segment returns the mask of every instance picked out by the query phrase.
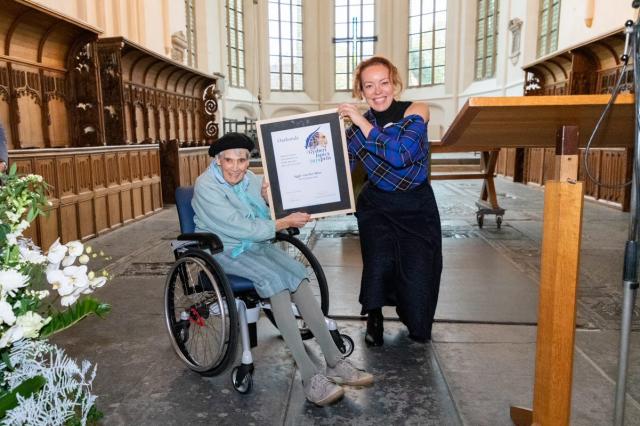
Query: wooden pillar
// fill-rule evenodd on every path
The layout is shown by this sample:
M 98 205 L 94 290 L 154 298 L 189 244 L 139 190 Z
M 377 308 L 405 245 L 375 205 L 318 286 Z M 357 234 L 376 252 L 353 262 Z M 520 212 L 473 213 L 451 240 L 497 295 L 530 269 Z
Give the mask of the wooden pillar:
M 563 126 L 558 132 L 556 150 L 555 179 L 545 184 L 541 270 L 539 301 L 533 410 L 511 406 L 511 417 L 515 425 L 569 425 L 571 408 L 572 379 L 576 313 L 576 293 L 579 276 L 579 261 L 583 200 L 583 182 L 576 182 L 578 165 L 578 128 L 574 126 Z

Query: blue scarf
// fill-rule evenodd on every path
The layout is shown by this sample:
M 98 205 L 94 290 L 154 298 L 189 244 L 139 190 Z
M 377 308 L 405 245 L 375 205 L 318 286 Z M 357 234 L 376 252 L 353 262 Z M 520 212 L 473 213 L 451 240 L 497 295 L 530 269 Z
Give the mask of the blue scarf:
M 248 219 L 270 219 L 270 213 L 262 199 L 258 199 L 248 192 L 250 180 L 246 173 L 241 182 L 231 186 L 224 178 L 220 168 L 214 160 L 210 165 L 209 169 L 213 176 L 219 183 L 232 189 L 237 197 L 248 207 L 250 212 L 247 216 Z M 234 258 L 238 256 L 254 244 L 253 242 L 248 240 L 241 240 L 241 245 L 233 249 L 231 253 L 231 257 Z

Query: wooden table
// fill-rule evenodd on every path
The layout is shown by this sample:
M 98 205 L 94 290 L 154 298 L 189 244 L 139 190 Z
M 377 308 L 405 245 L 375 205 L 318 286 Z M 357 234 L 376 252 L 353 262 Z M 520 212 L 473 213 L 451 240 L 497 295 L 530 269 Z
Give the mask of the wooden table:
M 533 409 L 511 406 L 511 419 L 518 426 L 543 425 L 568 425 L 570 420 L 574 340 L 575 336 L 576 294 L 579 277 L 580 246 L 584 189 L 582 182 L 577 181 L 578 161 L 578 147 L 585 146 L 605 106 L 609 101 L 609 95 L 470 98 L 459 113 L 439 144 L 434 144 L 432 152 L 482 152 L 483 172 L 478 174 L 438 175 L 439 179 L 483 178 L 484 182 L 478 206 L 478 214 L 494 213 L 500 216 L 505 212 L 497 203 L 493 178 L 499 148 L 520 147 L 556 147 L 555 178 L 545 185 L 540 282 Z M 626 94 L 619 96 L 602 125 L 592 147 L 625 147 L 634 144 L 635 105 L 633 95 Z
M 499 228 L 504 211 L 497 202 L 494 181 L 495 169 L 500 148 L 531 147 L 542 148 L 555 146 L 556 134 L 560 127 L 566 125 L 576 125 L 579 129 L 579 147 L 585 146 L 598 119 L 609 99 L 610 95 L 573 95 L 567 96 L 478 97 L 471 97 L 461 109 L 441 140 L 432 142 L 432 153 L 469 152 L 482 152 L 481 163 L 482 171 L 478 173 L 457 173 L 432 175 L 431 180 L 464 179 L 483 179 L 483 187 L 477 205 L 477 223 L 482 226 L 484 214 L 495 214 Z M 619 147 L 632 146 L 634 139 L 634 98 L 632 94 L 621 94 L 617 98 L 591 147 Z

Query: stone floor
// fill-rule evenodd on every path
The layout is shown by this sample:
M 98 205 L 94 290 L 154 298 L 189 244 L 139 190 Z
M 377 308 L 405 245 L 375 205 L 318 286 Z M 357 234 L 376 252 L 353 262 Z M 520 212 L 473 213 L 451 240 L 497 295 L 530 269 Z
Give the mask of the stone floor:
M 392 309 L 385 311 L 385 346 L 368 350 L 362 343 L 363 326 L 357 301 L 361 266 L 357 228 L 352 215 L 319 220 L 306 227 L 302 234 L 321 262 L 330 286 L 330 314 L 338 320 L 341 330 L 353 337 L 357 345 L 352 360 L 377 375 L 373 388 L 347 390 L 344 400 L 323 410 L 304 401 L 299 375 L 277 331 L 264 317 L 259 321 L 259 346 L 253 350 L 255 367 L 253 392 L 241 396 L 232 389 L 228 372 L 208 379 L 189 371 L 173 353 L 163 322 L 163 281 L 173 261 L 169 243 L 178 233 L 176 214 L 172 208 L 89 242 L 112 257 L 102 262 L 115 278 L 96 295 L 114 306 L 111 314 L 104 320 L 92 318 L 56 338 L 72 355 L 98 363 L 98 373 L 94 386 L 100 408 L 105 414 L 105 424 L 149 425 L 168 424 L 248 424 L 263 425 L 334 424 L 509 425 L 509 405 L 531 406 L 534 368 L 543 189 L 497 180 L 500 204 L 507 210 L 500 230 L 491 216 L 486 218 L 483 230 L 476 225 L 475 204 L 481 181 L 435 182 L 434 186 L 441 213 L 443 230 L 444 270 L 432 344 L 420 345 L 410 341 Z M 603 425 L 612 423 L 619 334 L 623 245 L 627 237 L 628 214 L 589 201 L 585 203 L 582 243 L 572 414 L 572 425 Z M 640 312 L 636 312 L 631 342 L 626 424 L 640 426 Z M 311 341 L 307 348 L 320 364 L 318 347 Z

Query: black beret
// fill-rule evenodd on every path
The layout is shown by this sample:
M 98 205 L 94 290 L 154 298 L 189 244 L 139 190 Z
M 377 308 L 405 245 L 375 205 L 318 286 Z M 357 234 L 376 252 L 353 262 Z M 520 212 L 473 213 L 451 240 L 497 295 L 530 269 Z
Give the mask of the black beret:
M 243 148 L 252 151 L 254 147 L 253 141 L 247 136 L 243 134 L 239 133 L 227 133 L 219 139 L 210 145 L 209 150 L 209 155 L 212 157 L 223 151 L 230 149 L 239 148 Z

